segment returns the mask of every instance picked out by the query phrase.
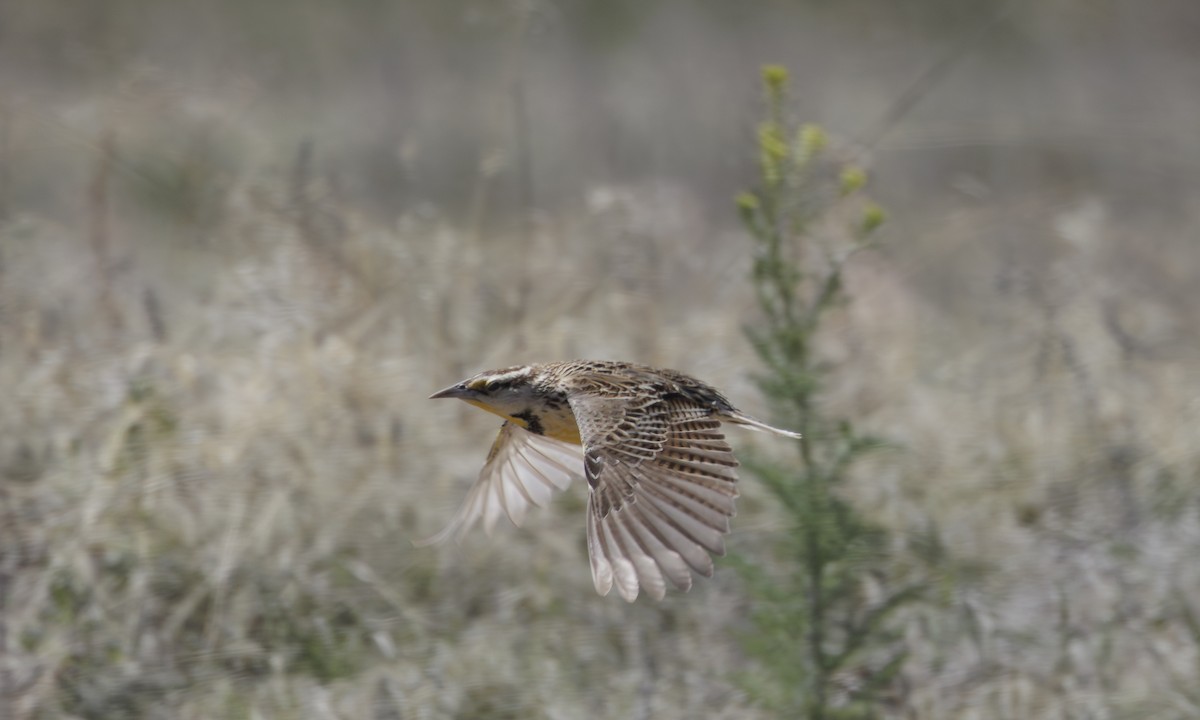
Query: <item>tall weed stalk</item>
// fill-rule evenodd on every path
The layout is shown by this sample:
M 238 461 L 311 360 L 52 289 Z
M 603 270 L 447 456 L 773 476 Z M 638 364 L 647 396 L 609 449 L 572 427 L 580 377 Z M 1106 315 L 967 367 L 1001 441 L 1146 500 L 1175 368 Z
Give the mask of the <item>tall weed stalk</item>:
M 789 529 L 771 549 L 774 563 L 737 561 L 755 603 L 745 649 L 758 666 L 742 676 L 744 686 L 756 702 L 784 716 L 821 720 L 878 717 L 896 691 L 897 679 L 906 658 L 890 616 L 922 595 L 922 584 L 894 582 L 889 576 L 889 534 L 862 516 L 837 492 L 853 462 L 884 444 L 879 439 L 860 433 L 850 420 L 828 416 L 818 401 L 823 382 L 835 371 L 820 363 L 814 351 L 831 311 L 849 301 L 844 276 L 845 262 L 872 244 L 885 215 L 862 195 L 867 174 L 856 166 L 833 160 L 825 132 L 817 126 L 795 124 L 786 119 L 787 70 L 769 65 L 763 71 L 767 115 L 758 128 L 759 187 L 736 198 L 743 225 L 754 242 L 753 283 L 762 315 L 745 332 L 766 369 L 754 379 L 772 404 L 779 424 L 802 432 L 795 463 L 752 458 L 747 467 L 764 484 L 786 518 Z

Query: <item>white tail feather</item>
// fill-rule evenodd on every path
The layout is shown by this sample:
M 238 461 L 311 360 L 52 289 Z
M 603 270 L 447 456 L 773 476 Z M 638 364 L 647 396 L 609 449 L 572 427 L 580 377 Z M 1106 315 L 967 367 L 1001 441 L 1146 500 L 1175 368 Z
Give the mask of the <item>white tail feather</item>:
M 799 433 L 772 426 L 749 416 L 740 414 L 726 416 L 725 419 L 732 423 L 744 426 L 757 431 L 769 432 L 775 434 L 795 439 L 799 439 L 803 436 Z

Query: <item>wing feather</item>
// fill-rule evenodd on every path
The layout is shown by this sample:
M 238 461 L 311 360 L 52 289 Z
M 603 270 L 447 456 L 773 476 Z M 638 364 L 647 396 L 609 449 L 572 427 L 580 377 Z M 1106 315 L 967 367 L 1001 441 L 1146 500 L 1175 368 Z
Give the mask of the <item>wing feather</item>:
M 577 446 L 533 433 L 505 421 L 491 449 L 487 461 L 463 504 L 445 529 L 433 536 L 413 543 L 420 546 L 442 542 L 451 537 L 459 540 L 482 518 L 485 532 L 490 535 L 499 519 L 505 515 L 517 526 L 521 525 L 530 506 L 544 506 L 551 500 L 554 490 L 565 490 L 572 480 L 581 476 L 581 453 Z
M 692 580 L 688 562 L 678 551 L 671 549 L 671 540 L 664 538 L 661 531 L 652 523 L 647 521 L 639 504 L 631 504 L 626 518 L 628 527 L 639 539 L 641 546 L 652 555 L 662 573 L 677 589 L 684 590 L 690 589 Z M 708 561 L 709 556 L 702 551 L 700 555 Z M 662 599 L 660 594 L 656 599 Z
M 644 491 L 644 503 L 657 511 L 659 518 L 687 537 L 692 543 L 705 549 L 712 554 L 724 555 L 723 534 L 727 531 L 727 527 L 713 527 L 685 510 L 676 503 L 662 499 L 656 488 L 649 488 Z
M 588 509 L 588 546 L 594 582 L 603 595 L 614 583 L 623 599 L 633 601 L 641 588 L 656 599 L 664 596 L 667 579 L 680 590 L 691 588 L 691 571 L 710 576 L 714 568 L 710 554 L 721 555 L 738 494 L 736 468 L 738 464 L 711 408 L 677 397 L 641 394 L 634 397 L 601 396 L 584 392 L 571 396 L 570 403 L 583 439 L 585 476 L 590 486 Z
M 642 542 L 639 535 L 631 526 L 632 515 L 627 512 L 615 516 L 612 525 L 615 531 L 615 535 L 633 564 L 637 574 L 637 579 L 630 596 L 623 595 L 628 602 L 637 598 L 637 584 L 645 589 L 654 599 L 661 600 L 665 594 L 666 581 L 650 546 Z
M 619 594 L 627 601 L 632 602 L 638 595 L 638 581 L 637 572 L 625 549 L 614 535 L 613 523 L 600 522 L 599 527 L 602 549 L 613 569 L 613 578 Z
M 587 522 L 586 531 L 589 556 L 594 584 L 596 591 L 602 596 L 606 596 L 611 590 L 613 583 L 613 568 L 607 557 L 607 553 L 601 544 L 601 540 L 596 521 L 597 513 L 591 511 L 589 499 L 589 510 L 587 514 Z
M 714 569 L 711 557 L 700 542 L 680 528 L 680 525 L 651 503 L 638 503 L 630 506 L 631 512 L 638 514 L 642 526 L 658 535 L 667 547 L 678 553 L 692 570 L 707 577 L 711 577 Z M 690 587 L 691 579 L 689 574 L 686 584 Z

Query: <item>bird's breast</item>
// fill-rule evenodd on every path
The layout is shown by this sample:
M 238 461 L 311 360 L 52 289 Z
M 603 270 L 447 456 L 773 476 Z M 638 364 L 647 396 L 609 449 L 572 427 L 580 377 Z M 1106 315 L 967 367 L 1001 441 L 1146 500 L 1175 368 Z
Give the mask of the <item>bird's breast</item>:
M 565 442 L 577 445 L 581 444 L 581 435 L 573 414 L 569 407 L 544 407 L 542 408 L 530 408 L 514 414 L 509 418 L 531 432 Z
M 467 400 L 473 405 L 503 418 L 530 432 L 572 444 L 581 445 L 581 436 L 573 414 L 568 406 L 554 407 L 526 407 L 514 412 L 502 410 L 478 401 Z

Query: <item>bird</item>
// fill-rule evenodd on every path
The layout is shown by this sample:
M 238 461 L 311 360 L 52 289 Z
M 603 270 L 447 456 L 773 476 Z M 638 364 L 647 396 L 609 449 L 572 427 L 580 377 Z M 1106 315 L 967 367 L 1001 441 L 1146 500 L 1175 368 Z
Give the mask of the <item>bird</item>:
M 480 474 L 457 513 L 443 531 L 415 544 L 423 546 L 461 538 L 481 519 L 489 536 L 502 514 L 520 527 L 530 506 L 544 506 L 556 490 L 563 490 L 580 477 L 587 482 L 586 542 L 594 588 L 603 597 L 615 586 L 623 600 L 634 602 L 641 590 L 662 601 L 669 581 L 678 591 L 690 590 L 694 573 L 712 577 L 713 557 L 725 554 L 724 539 L 736 510 L 738 462 L 720 429 L 723 422 L 798 439 L 800 434 L 769 425 L 738 410 L 715 388 L 679 371 L 611 360 L 577 360 L 524 365 L 482 372 L 431 395 L 430 399 L 456 398 L 505 419 Z

